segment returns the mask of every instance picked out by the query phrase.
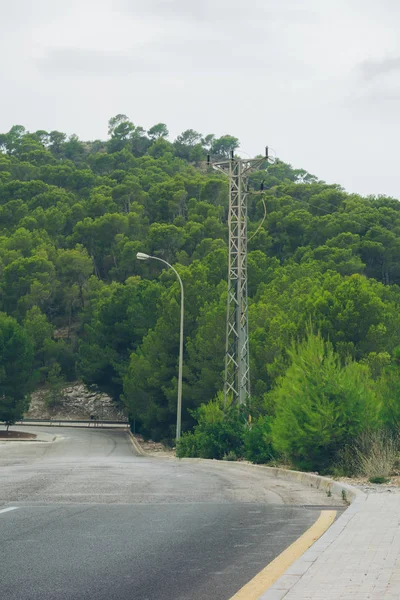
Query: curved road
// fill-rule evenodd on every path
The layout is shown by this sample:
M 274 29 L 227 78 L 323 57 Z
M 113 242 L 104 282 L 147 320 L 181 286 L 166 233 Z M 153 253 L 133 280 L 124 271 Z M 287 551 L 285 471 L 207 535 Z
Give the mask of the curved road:
M 322 493 L 261 475 L 259 470 L 236 464 L 137 456 L 126 432 L 118 430 L 65 428 L 24 428 L 24 431 L 43 432 L 50 442 L 0 442 L 0 595 L 2 600 L 170 600 L 227 600 L 316 521 L 322 506 L 336 503 Z

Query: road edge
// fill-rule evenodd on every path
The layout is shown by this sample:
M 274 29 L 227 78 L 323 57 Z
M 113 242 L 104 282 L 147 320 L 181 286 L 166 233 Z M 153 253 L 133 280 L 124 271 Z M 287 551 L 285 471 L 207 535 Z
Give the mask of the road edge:
M 141 456 L 149 456 L 144 450 L 141 446 L 137 439 L 135 437 L 129 429 L 127 432 L 132 445 L 134 448 L 137 454 Z
M 334 521 L 337 514 L 337 510 L 323 510 L 316 521 L 296 540 L 287 548 L 264 568 L 234 595 L 229 600 L 258 600 L 261 593 L 265 593 L 295 562 L 300 557 L 327 531 Z
M 349 505 L 343 513 L 309 549 L 304 552 L 274 583 L 267 588 L 257 600 L 282 600 L 294 587 L 326 549 L 332 544 L 346 527 L 349 522 L 360 509 L 362 505 L 367 499 L 367 495 L 362 491 L 350 485 L 312 473 L 306 473 L 271 467 L 262 467 L 269 470 L 271 476 L 280 477 L 287 480 L 302 483 L 320 489 L 337 497 L 341 497 Z
M 54 434 L 50 434 L 45 432 L 42 432 L 35 434 L 36 436 L 34 439 L 30 438 L 31 439 L 17 438 L 0 438 L 0 444 L 14 443 L 21 443 L 40 444 L 53 443 L 59 436 Z
M 280 468 L 241 462 L 229 462 L 230 465 L 245 466 L 263 471 L 268 476 L 283 479 L 294 483 L 298 483 L 324 491 L 328 495 L 332 495 L 346 502 L 348 506 L 340 517 L 301 555 L 289 566 L 277 580 L 264 590 L 257 600 L 282 600 L 306 573 L 311 566 L 336 539 L 345 528 L 349 522 L 360 509 L 367 496 L 364 492 L 346 483 L 342 483 L 314 473 L 303 472 Z M 215 462 L 211 459 L 192 459 L 184 458 L 179 460 L 189 461 L 193 460 Z
M 318 474 L 309 472 L 304 472 L 265 465 L 261 465 L 243 461 L 227 461 L 212 459 L 190 458 L 185 457 L 176 460 L 183 461 L 217 462 L 221 464 L 228 464 L 239 468 L 245 466 L 254 469 L 259 469 L 265 472 L 268 476 L 286 480 L 292 482 L 296 482 L 312 488 L 319 489 L 325 492 L 329 496 L 334 496 L 342 500 L 348 505 L 352 505 L 358 499 L 366 498 L 364 492 L 354 487 L 349 484 L 334 480 Z
M 229 465 L 245 466 L 261 470 L 268 476 L 289 481 L 322 490 L 328 495 L 334 496 L 345 502 L 348 506 L 341 516 L 322 533 L 320 537 L 312 542 L 309 548 L 290 564 L 277 579 L 266 588 L 256 600 L 282 600 L 305 574 L 312 565 L 340 534 L 344 530 L 348 523 L 360 509 L 367 496 L 363 491 L 343 482 L 333 480 L 315 473 L 304 472 L 243 462 L 237 462 L 231 461 Z M 133 445 L 141 455 L 150 456 L 142 448 L 131 432 L 129 432 Z M 215 461 L 215 459 L 183 458 L 176 460 L 189 461 L 214 462 L 222 463 L 226 461 Z M 240 596 L 233 596 L 231 600 L 239 600 Z M 261 572 L 269 568 L 268 564 Z M 283 552 L 275 561 L 282 557 Z

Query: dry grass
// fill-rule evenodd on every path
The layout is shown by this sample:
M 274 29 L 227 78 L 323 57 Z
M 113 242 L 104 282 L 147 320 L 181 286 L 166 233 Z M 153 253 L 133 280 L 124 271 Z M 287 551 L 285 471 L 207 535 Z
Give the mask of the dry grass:
M 354 462 L 354 469 L 357 474 L 368 478 L 379 477 L 388 477 L 394 474 L 399 460 L 399 437 L 385 430 L 378 431 L 368 431 L 363 433 L 359 438 L 355 446 L 353 458 Z

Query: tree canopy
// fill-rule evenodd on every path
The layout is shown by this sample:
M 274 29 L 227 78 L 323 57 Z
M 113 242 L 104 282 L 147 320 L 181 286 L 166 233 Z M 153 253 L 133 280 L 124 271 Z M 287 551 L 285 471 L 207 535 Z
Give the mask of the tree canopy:
M 176 414 L 177 367 L 179 343 L 179 287 L 174 274 L 152 261 L 145 263 L 135 260 L 138 251 L 154 254 L 172 263 L 183 278 L 186 300 L 184 352 L 183 427 L 188 430 L 194 423 L 193 411 L 216 396 L 223 382 L 227 263 L 228 259 L 228 184 L 223 175 L 207 167 L 207 154 L 219 160 L 239 148 L 239 140 L 232 135 L 215 136 L 188 129 L 171 141 L 166 124 L 158 123 L 146 130 L 121 113 L 110 119 L 107 140 L 86 141 L 57 131 L 29 131 L 17 124 L 0 137 L 0 310 L 28 336 L 34 352 L 32 367 L 37 385 L 42 385 L 57 371 L 67 380 L 79 378 L 110 393 L 116 402 L 122 403 L 143 433 L 156 439 L 173 439 Z M 308 172 L 278 160 L 266 170 L 251 174 L 248 209 L 249 249 L 249 308 L 252 392 L 254 406 L 259 406 L 282 378 L 293 360 L 292 342 L 304 338 L 310 321 L 343 363 L 350 359 L 371 369 L 380 378 L 400 342 L 400 204 L 395 198 L 349 195 L 338 185 L 329 185 Z

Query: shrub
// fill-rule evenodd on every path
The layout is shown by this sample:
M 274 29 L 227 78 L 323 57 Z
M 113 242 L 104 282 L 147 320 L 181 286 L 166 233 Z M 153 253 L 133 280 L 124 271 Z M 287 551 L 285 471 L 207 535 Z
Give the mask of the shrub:
M 385 484 L 389 482 L 389 481 L 387 478 L 383 477 L 370 477 L 369 480 L 370 483 L 377 484 Z
M 364 430 L 376 427 L 380 408 L 373 381 L 370 376 L 368 367 L 354 362 L 348 362 L 343 368 L 331 344 L 324 341 L 320 335 L 309 333 L 308 338 L 297 346 L 293 345 L 288 353 L 292 363 L 272 393 L 275 404 L 275 418 L 272 424 L 272 440 L 275 449 L 288 456 L 295 466 L 311 470 L 326 471 L 334 462 L 339 450 L 351 442 Z
M 237 457 L 238 458 L 235 452 L 231 450 L 226 454 L 223 456 L 223 460 L 226 461 L 230 461 L 232 462 L 237 461 Z
M 192 433 L 185 433 L 177 445 L 177 456 L 180 457 L 188 456 L 212 459 L 223 459 L 223 457 L 234 453 L 236 457 L 243 457 L 243 442 L 245 431 L 245 417 L 237 406 L 231 406 L 224 410 L 221 396 L 219 395 L 216 400 L 211 401 L 207 404 L 202 404 L 197 410 L 192 413 L 197 422 Z
M 196 435 L 192 432 L 186 432 L 182 434 L 180 439 L 176 445 L 176 455 L 178 458 L 189 457 L 194 457 L 198 456 L 197 452 L 196 439 Z
M 244 438 L 244 456 L 247 460 L 257 464 L 261 464 L 269 462 L 274 457 L 274 453 L 272 445 L 271 430 L 271 421 L 269 417 L 264 416 L 260 416 L 245 433 Z

